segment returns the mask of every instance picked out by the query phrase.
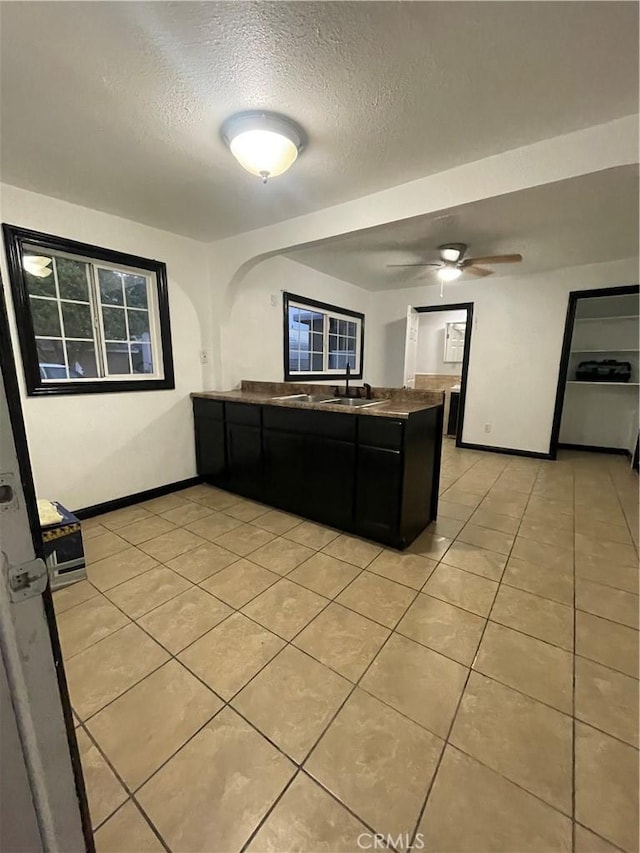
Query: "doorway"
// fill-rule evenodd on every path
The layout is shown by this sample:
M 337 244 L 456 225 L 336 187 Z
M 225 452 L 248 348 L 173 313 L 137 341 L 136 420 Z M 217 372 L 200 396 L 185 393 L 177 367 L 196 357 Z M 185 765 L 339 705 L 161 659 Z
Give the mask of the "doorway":
M 638 439 L 638 426 L 640 375 L 640 345 L 638 327 L 640 316 L 639 286 L 629 286 L 570 292 L 569 298 L 549 453 L 552 459 L 556 459 L 558 450 L 563 448 L 623 454 L 633 458 Z
M 404 386 L 421 390 L 442 390 L 445 395 L 444 434 L 455 438 L 456 447 L 465 447 L 462 439 L 472 331 L 474 302 L 430 306 L 408 307 L 405 345 Z

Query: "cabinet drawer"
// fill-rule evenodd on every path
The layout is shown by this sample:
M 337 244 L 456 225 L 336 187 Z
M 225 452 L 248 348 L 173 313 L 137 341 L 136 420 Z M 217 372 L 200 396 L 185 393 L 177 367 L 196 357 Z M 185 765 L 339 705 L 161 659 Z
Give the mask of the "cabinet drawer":
M 214 400 L 210 400 L 202 398 L 193 398 L 193 409 L 195 418 L 205 418 L 222 421 L 224 417 L 224 405 L 222 401 Z
M 369 416 L 361 416 L 359 420 L 359 444 L 374 447 L 393 449 L 402 449 L 404 430 L 404 421 L 381 417 Z
M 226 402 L 226 420 L 231 423 L 242 424 L 253 426 L 260 426 L 261 418 L 261 407 L 255 404 L 245 403 Z
M 315 410 L 304 410 L 295 408 L 279 407 L 264 407 L 264 428 L 315 435 L 345 441 L 355 441 L 356 418 L 352 415 L 333 412 L 326 412 Z

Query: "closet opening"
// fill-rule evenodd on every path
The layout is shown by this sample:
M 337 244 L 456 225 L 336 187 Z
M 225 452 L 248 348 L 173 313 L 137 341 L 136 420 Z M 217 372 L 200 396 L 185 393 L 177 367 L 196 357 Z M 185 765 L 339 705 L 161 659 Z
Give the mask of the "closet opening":
M 638 285 L 571 292 L 569 298 L 550 447 L 551 458 L 556 458 L 558 449 L 566 448 L 579 450 L 622 454 L 633 457 L 638 441 L 639 395 L 640 387 L 640 302 Z

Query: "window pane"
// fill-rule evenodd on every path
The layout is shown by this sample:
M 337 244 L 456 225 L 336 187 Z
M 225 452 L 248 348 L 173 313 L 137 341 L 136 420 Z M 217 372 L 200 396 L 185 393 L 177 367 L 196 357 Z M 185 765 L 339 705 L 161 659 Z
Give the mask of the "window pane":
M 68 375 L 66 370 L 63 345 L 61 341 L 57 340 L 37 339 L 36 346 L 40 370 L 40 375 L 42 379 L 67 379 Z
M 338 333 L 341 335 L 345 335 L 347 332 L 347 322 L 343 320 L 339 320 L 338 323 Z
M 140 338 L 144 334 L 148 337 L 150 332 L 148 311 L 134 310 L 127 311 L 129 327 L 129 338 L 134 339 Z
M 318 353 L 322 353 L 323 349 L 323 335 L 315 333 L 311 335 L 312 339 L 312 344 L 311 348 L 314 352 Z
M 102 311 L 103 317 L 105 340 L 126 340 L 127 336 L 126 332 L 125 313 L 123 309 L 107 307 L 103 307 Z
M 98 375 L 94 341 L 67 341 L 67 351 L 71 378 L 96 378 Z
M 324 328 L 324 315 L 320 314 L 314 314 L 312 321 L 312 329 L 314 332 L 318 332 L 322 333 Z
M 89 301 L 89 297 L 87 277 L 87 264 L 74 260 L 57 257 L 55 261 L 60 295 L 62 299 L 69 299 L 87 302 Z
M 147 280 L 142 276 L 127 274 L 123 274 L 126 298 L 126 302 L 129 307 L 142 308 L 146 309 L 148 307 L 147 302 Z
M 93 331 L 90 307 L 88 304 L 80 304 L 72 302 L 61 302 L 65 337 L 80 338 L 93 338 Z
M 133 373 L 140 373 L 149 374 L 154 372 L 152 357 L 152 351 L 150 339 L 148 332 L 142 334 L 139 340 L 130 342 Z
M 329 321 L 329 333 L 332 334 L 337 334 L 338 330 L 338 320 L 334 318 L 330 318 Z
M 108 371 L 109 375 L 130 375 L 129 350 L 129 345 L 125 342 L 121 343 L 106 343 L 107 363 Z
M 322 353 L 314 353 L 312 356 L 312 370 L 315 372 L 321 372 L 323 369 L 323 357 Z
M 120 305 L 124 304 L 122 274 L 109 270 L 99 269 L 98 274 L 100 289 L 100 299 L 103 304 Z
M 319 338 L 321 348 L 322 336 L 311 334 L 311 327 L 314 319 L 323 315 L 317 315 L 312 312 L 290 307 L 289 312 L 289 329 L 290 371 L 297 372 L 311 370 L 311 359 L 310 350 L 312 343 L 312 338 Z
M 58 303 L 53 300 L 46 300 L 35 297 L 31 297 L 31 310 L 35 336 L 57 337 L 61 337 L 61 333 L 58 309 Z
M 51 266 L 49 266 L 50 274 L 44 277 L 35 276 L 30 273 L 23 267 L 24 280 L 29 294 L 36 295 L 49 296 L 55 298 L 56 296 L 55 280 Z M 29 257 L 30 252 L 24 252 L 23 257 Z M 45 255 L 40 255 L 38 252 L 38 257 L 49 257 Z

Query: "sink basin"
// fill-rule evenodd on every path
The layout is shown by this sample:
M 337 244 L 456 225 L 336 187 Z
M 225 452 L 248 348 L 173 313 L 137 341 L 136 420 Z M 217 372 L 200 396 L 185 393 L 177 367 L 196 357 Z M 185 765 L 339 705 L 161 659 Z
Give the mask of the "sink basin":
M 326 395 L 295 394 L 294 394 L 292 395 L 281 396 L 270 398 L 274 400 L 290 400 L 294 402 L 324 403 L 329 402 L 333 402 L 337 400 L 337 398 Z
M 340 398 L 338 399 L 326 400 L 325 402 L 341 406 L 363 408 L 377 405 L 387 401 L 380 400 L 376 401 L 372 400 L 353 398 Z

